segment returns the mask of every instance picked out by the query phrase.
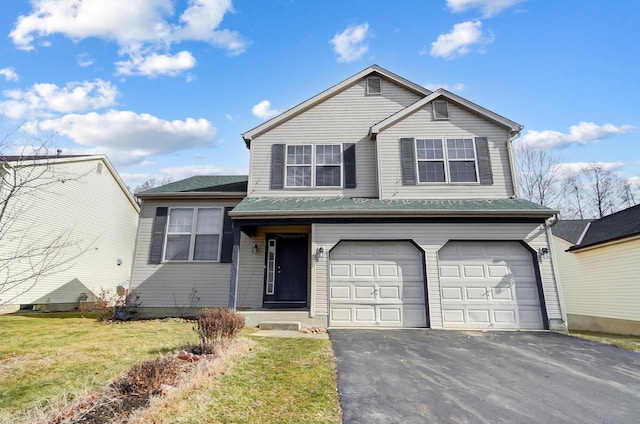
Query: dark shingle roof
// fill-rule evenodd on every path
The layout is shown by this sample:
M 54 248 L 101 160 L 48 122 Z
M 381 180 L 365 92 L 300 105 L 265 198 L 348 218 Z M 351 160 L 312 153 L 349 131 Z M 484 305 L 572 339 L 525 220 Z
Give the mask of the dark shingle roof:
M 554 235 L 563 239 L 571 243 L 576 244 L 579 240 L 587 224 L 593 220 L 587 219 L 582 220 L 561 220 L 557 223 L 551 228 Z
M 193 192 L 246 192 L 247 188 L 248 176 L 244 175 L 224 176 L 215 175 L 217 176 L 196 176 L 157 187 L 138 193 L 137 195 L 182 193 Z
M 304 197 L 300 198 L 244 198 L 233 210 L 231 215 L 235 217 L 243 217 L 271 215 L 286 216 L 315 214 L 320 215 L 337 214 L 349 212 L 368 213 L 377 215 L 384 214 L 413 215 L 472 215 L 476 216 L 489 215 L 509 216 L 507 215 L 546 217 L 551 216 L 556 212 L 550 209 L 528 201 L 519 199 L 471 199 L 449 200 L 396 200 L 361 198 L 341 198 Z
M 593 221 L 590 225 L 580 244 L 571 248 L 572 250 L 595 245 L 631 236 L 640 235 L 640 204 Z

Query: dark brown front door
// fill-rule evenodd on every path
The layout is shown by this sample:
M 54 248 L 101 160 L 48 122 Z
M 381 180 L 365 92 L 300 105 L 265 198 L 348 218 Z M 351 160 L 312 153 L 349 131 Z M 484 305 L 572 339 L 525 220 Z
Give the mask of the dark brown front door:
M 264 306 L 271 308 L 301 308 L 307 306 L 307 294 L 308 238 L 307 234 L 273 234 L 267 236 L 266 259 L 264 293 Z

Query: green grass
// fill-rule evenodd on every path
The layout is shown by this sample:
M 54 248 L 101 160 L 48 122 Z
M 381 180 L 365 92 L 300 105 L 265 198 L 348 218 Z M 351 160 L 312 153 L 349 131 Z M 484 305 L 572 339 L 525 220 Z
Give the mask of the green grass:
M 198 342 L 191 322 L 175 321 L 144 321 L 110 324 L 101 324 L 81 314 L 51 314 L 0 315 L 0 422 L 21 416 L 28 410 L 64 400 L 68 401 L 88 390 L 100 388 L 136 363 Z M 251 337 L 256 344 L 249 354 L 232 356 L 218 375 L 204 378 L 197 389 L 166 400 L 171 403 L 152 420 L 157 423 L 269 423 L 342 422 L 332 350 L 329 340 Z M 240 335 L 248 336 L 255 330 L 246 327 Z
M 92 318 L 76 313 L 49 313 L 0 316 L 0 406 L 0 418 L 31 407 L 45 406 L 62 398 L 70 399 L 88 389 L 101 386 L 136 363 L 197 342 L 197 337 L 190 322 L 176 321 L 143 321 L 109 324 L 98 323 Z
M 254 337 L 255 347 L 252 352 L 235 360 L 235 364 L 224 374 L 214 379 L 203 388 L 189 393 L 155 416 L 147 418 L 156 423 L 316 423 L 341 423 L 341 412 L 337 390 L 333 355 L 329 340 L 289 338 Z
M 571 331 L 570 334 L 584 339 L 595 341 L 616 346 L 623 349 L 636 352 L 640 352 L 640 336 L 622 335 L 584 331 Z

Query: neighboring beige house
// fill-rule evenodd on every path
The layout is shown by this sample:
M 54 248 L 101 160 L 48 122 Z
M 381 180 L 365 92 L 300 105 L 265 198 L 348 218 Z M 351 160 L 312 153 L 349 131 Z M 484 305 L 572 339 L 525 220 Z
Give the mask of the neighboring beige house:
M 0 199 L 6 199 L 16 180 L 25 182 L 16 195 L 11 195 L 2 222 L 0 249 L 0 303 L 4 310 L 21 308 L 47 311 L 76 309 L 81 298 L 97 295 L 103 288 L 113 293 L 118 285 L 128 282 L 130 277 L 139 207 L 106 157 L 101 155 L 89 156 L 4 156 L 0 166 L 2 181 L 0 188 Z
M 596 220 L 562 220 L 552 227 L 562 290 L 566 305 L 570 330 L 583 330 L 640 335 L 640 205 L 632 207 Z
M 243 134 L 251 158 L 246 192 L 223 193 L 215 180 L 198 187 L 190 179 L 142 193 L 143 204 L 132 284 L 140 290 L 145 313 L 164 313 L 189 306 L 229 306 L 244 311 L 250 324 L 267 319 L 295 320 L 310 325 L 337 327 L 420 327 L 462 329 L 546 329 L 566 331 L 563 307 L 549 253 L 551 234 L 546 222 L 555 211 L 518 198 L 511 141 L 518 136 L 523 126 L 443 89 L 434 92 L 374 65 Z

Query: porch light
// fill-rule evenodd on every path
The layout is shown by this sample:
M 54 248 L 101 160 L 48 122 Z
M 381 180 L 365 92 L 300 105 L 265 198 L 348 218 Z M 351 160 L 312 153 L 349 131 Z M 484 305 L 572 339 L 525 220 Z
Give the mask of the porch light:
M 548 248 L 544 247 L 543 247 L 539 249 L 539 254 L 542 259 L 549 259 L 550 255 L 550 252 Z
M 325 251 L 323 247 L 319 247 L 317 251 L 317 255 L 319 259 L 321 259 L 325 258 Z
M 256 242 L 254 245 L 253 243 L 252 249 L 252 253 L 255 254 L 257 253 L 259 249 L 259 246 Z

